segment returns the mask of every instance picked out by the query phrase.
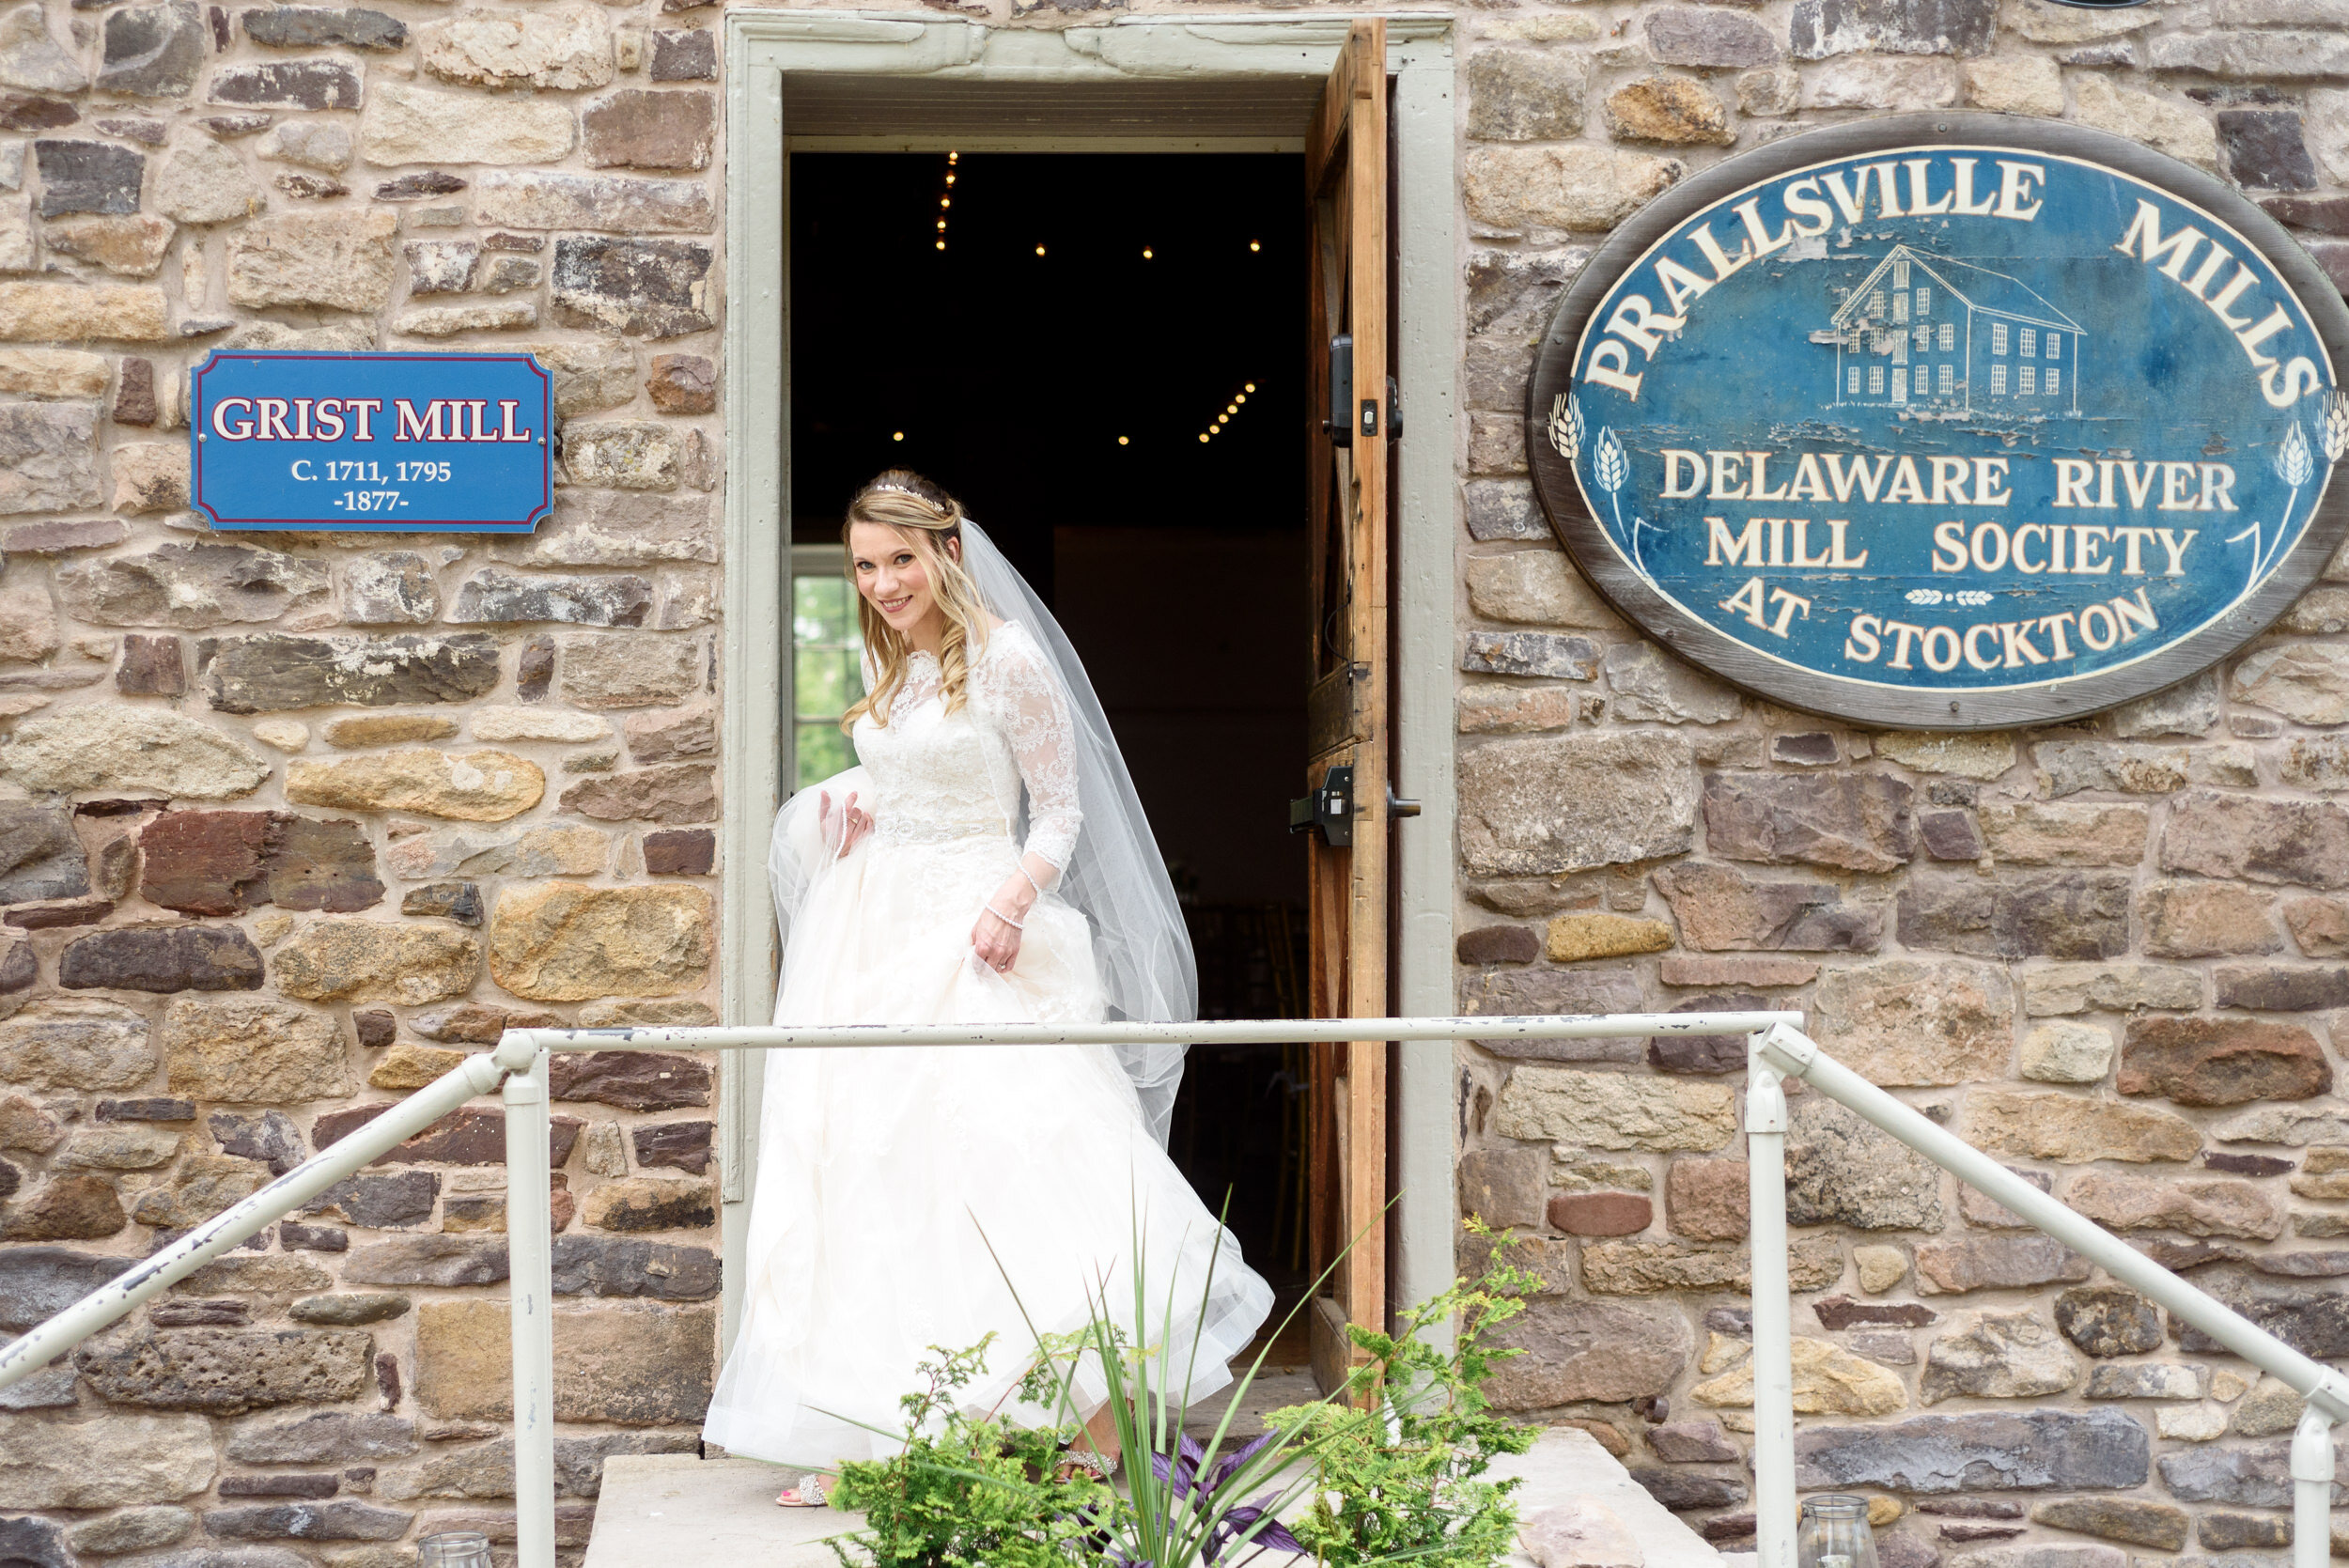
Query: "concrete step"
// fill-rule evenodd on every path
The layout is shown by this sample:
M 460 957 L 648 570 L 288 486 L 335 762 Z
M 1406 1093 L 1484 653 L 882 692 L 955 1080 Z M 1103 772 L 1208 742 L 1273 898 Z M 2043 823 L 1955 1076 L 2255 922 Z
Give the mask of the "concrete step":
M 859 1529 L 862 1516 L 838 1511 L 779 1509 L 772 1499 L 797 1478 L 791 1470 L 752 1460 L 676 1455 L 614 1456 L 606 1461 L 596 1520 L 583 1568 L 670 1568 L 678 1561 L 711 1568 L 754 1562 L 761 1568 L 837 1568 L 825 1538 Z M 1595 1498 L 1620 1519 L 1642 1550 L 1644 1568 L 1724 1568 L 1724 1558 L 1653 1498 L 1587 1432 L 1552 1427 L 1526 1455 L 1498 1461 L 1495 1474 L 1525 1478 L 1517 1496 L 1520 1517 L 1530 1521 L 1538 1510 Z M 1312 1397 L 1308 1378 L 1306 1393 L 1266 1388 L 1258 1411 Z

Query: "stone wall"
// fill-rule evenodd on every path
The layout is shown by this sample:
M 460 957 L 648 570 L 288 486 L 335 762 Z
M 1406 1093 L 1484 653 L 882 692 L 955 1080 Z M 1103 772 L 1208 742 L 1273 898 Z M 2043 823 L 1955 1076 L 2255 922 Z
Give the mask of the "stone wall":
M 490 1043 L 506 1022 L 714 1022 L 715 229 L 715 13 L 636 3 L 364 8 L 46 1 L 0 9 L 0 1325 L 22 1329 Z M 210 1568 L 390 1568 L 421 1532 L 474 1525 L 510 1542 L 502 1119 L 481 1101 L 205 1269 L 70 1358 L 0 1394 L 0 1554 L 53 1568 L 143 1552 Z M 439 348 L 532 349 L 553 368 L 563 424 L 557 515 L 534 536 L 210 534 L 189 508 L 184 371 L 212 347 Z M 579 1546 L 605 1453 L 691 1448 L 712 1375 L 718 1290 L 708 1063 L 635 1056 L 557 1059 L 554 1148 L 562 1541 Z
M 1671 660 L 1610 614 L 1555 549 L 1523 476 L 1522 408 L 1533 341 L 1599 235 L 1700 165 L 1803 128 L 1876 112 L 1960 106 L 2063 118 L 2117 132 L 2232 180 L 2348 277 L 2349 90 L 2349 11 L 2303 0 L 2221 0 L 2100 13 L 2016 0 L 1777 0 L 1758 7 L 1595 5 L 1557 10 L 1481 9 L 1464 20 L 1468 446 L 1459 715 L 1461 1004 L 1470 1013 L 1799 1006 L 1828 1050 L 2317 1358 L 2349 1356 L 2349 1115 L 2334 1094 L 2349 1009 L 2349 588 L 2322 585 L 2237 659 L 2179 688 L 2089 721 L 2030 733 L 1932 737 L 1822 722 L 1741 695 Z M 2276 1563 L 2290 1534 L 2285 1457 L 2296 1400 L 1815 1093 L 1793 1098 L 1790 1170 L 1799 1484 L 1874 1495 L 1888 1568 L 2117 1568 L 2146 1552 Z M 1532 1237 L 1548 1283 L 1501 1378 L 1510 1406 L 1590 1427 L 1659 1496 L 1725 1545 L 1751 1537 L 1742 1041 L 1631 1039 L 1472 1048 L 1463 1107 L 1462 1204 Z

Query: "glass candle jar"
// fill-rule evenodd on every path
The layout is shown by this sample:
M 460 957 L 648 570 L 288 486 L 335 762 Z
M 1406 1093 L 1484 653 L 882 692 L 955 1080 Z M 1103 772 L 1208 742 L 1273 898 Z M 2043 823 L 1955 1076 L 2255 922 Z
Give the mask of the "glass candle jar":
M 450 1531 L 424 1537 L 417 1544 L 419 1568 L 490 1568 L 490 1544 L 486 1534 L 476 1531 Z
M 1797 1568 L 1879 1568 L 1868 1518 L 1868 1500 L 1862 1497 L 1829 1494 L 1804 1498 L 1800 1506 L 1797 1529 Z

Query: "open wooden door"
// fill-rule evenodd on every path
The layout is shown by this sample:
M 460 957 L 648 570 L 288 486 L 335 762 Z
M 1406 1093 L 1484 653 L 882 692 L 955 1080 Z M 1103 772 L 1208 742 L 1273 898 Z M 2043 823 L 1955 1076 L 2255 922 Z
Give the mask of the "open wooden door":
M 1388 1016 L 1389 754 L 1388 692 L 1389 444 L 1394 434 L 1389 373 L 1390 285 L 1388 93 L 1383 20 L 1358 19 L 1324 88 L 1306 155 L 1315 260 L 1312 287 L 1314 410 L 1325 423 L 1312 437 L 1313 635 L 1306 799 L 1292 808 L 1292 826 L 1310 831 L 1311 1006 L 1322 1017 Z M 1386 1319 L 1387 1041 L 1334 1041 L 1314 1048 L 1310 1243 L 1315 1275 L 1345 1254 L 1311 1314 L 1313 1365 L 1324 1389 L 1332 1389 L 1355 1360 L 1344 1325 L 1383 1328 Z

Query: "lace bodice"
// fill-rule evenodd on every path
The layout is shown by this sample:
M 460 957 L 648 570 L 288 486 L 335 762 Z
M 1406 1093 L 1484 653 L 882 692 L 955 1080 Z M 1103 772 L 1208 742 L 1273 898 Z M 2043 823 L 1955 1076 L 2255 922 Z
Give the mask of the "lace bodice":
M 993 631 L 971 667 L 965 706 L 950 715 L 944 708 L 941 670 L 935 657 L 915 651 L 884 726 L 863 716 L 852 729 L 859 758 L 877 786 L 874 834 L 883 842 L 936 843 L 974 836 L 1017 835 L 1024 791 L 1028 822 L 1024 848 L 1065 872 L 1072 856 L 1081 820 L 1076 778 L 1073 723 L 1066 699 L 1049 663 L 1025 627 L 1009 621 Z

